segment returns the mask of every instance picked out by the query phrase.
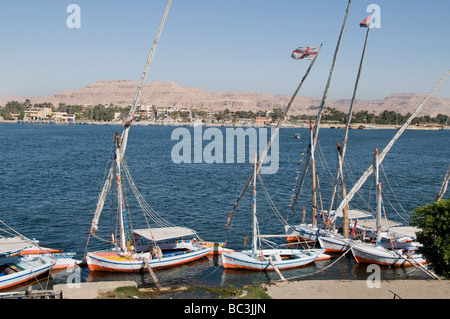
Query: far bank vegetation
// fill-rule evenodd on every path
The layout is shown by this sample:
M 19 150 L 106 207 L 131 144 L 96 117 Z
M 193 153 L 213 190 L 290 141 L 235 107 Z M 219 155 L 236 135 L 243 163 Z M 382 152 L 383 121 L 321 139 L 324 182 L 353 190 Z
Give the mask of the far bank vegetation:
M 168 118 L 177 122 L 189 122 L 195 120 L 199 120 L 206 123 L 209 122 L 222 123 L 229 122 L 233 123 L 244 120 L 253 121 L 257 118 L 267 118 L 268 121 L 277 122 L 283 114 L 281 108 L 275 108 L 271 111 L 265 111 L 261 110 L 256 112 L 240 110 L 232 111 L 227 108 L 223 111 L 199 109 L 160 107 L 152 105 L 139 107 L 135 117 L 136 120 L 160 120 Z M 111 104 L 105 105 L 100 104 L 93 106 L 71 105 L 60 103 L 56 106 L 51 103 L 46 103 L 32 104 L 28 99 L 23 102 L 11 101 L 0 107 L 0 117 L 4 120 L 25 120 L 31 109 L 40 109 L 47 108 L 51 112 L 45 116 L 49 119 L 53 118 L 51 114 L 57 112 L 75 115 L 77 121 L 119 121 L 128 114 L 130 107 L 122 108 Z M 378 114 L 364 110 L 360 110 L 352 115 L 352 123 L 388 125 L 401 125 L 410 117 L 411 113 L 403 114 L 393 111 L 385 110 Z M 347 121 L 347 113 L 338 110 L 334 108 L 326 107 L 322 117 L 322 123 L 328 123 L 345 124 Z M 434 117 L 428 115 L 418 116 L 414 118 L 411 124 L 417 124 L 421 123 L 445 125 L 448 123 L 449 116 L 444 114 L 439 114 Z M 315 121 L 316 115 L 290 115 L 286 120 L 292 123 L 306 123 Z

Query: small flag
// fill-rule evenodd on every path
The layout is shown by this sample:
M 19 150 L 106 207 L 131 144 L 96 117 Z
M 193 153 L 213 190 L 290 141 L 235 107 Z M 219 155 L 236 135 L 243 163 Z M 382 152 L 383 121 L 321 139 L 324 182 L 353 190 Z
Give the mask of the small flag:
M 370 25 L 372 18 L 372 13 L 371 15 L 360 23 L 360 27 L 370 27 Z
M 312 59 L 316 57 L 320 49 L 320 47 L 298 47 L 298 48 L 294 50 L 291 56 L 293 58 L 297 60 L 300 59 Z
M 356 220 L 352 230 L 351 233 L 352 236 L 355 237 L 356 227 L 358 220 Z

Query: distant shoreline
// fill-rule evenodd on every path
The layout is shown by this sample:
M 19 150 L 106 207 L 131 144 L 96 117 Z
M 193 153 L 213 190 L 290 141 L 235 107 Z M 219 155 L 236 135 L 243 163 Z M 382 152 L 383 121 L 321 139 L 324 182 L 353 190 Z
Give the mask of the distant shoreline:
M 208 123 L 193 123 L 189 122 L 169 123 L 159 123 L 151 121 L 135 121 L 132 125 L 139 126 L 173 126 L 173 127 L 201 125 L 207 127 L 246 127 L 261 128 L 265 127 L 268 128 L 275 127 L 275 125 L 268 125 L 264 126 L 260 125 L 238 124 Z M 73 123 L 56 123 L 50 120 L 38 121 L 5 120 L 2 120 L 0 124 L 24 124 L 41 125 L 45 124 L 60 125 L 115 125 L 122 126 L 122 122 L 107 122 L 85 121 L 77 121 Z M 359 123 L 354 123 L 352 130 L 359 129 L 369 130 L 378 129 L 399 129 L 402 125 L 382 125 L 378 124 L 376 125 L 370 124 L 370 125 Z M 450 130 L 450 126 L 438 127 L 422 127 L 414 125 L 410 125 L 407 129 L 416 130 Z M 345 129 L 345 124 L 336 124 L 324 123 L 320 125 L 321 128 L 340 129 Z M 309 124 L 302 123 L 300 124 L 283 124 L 280 128 L 309 128 Z

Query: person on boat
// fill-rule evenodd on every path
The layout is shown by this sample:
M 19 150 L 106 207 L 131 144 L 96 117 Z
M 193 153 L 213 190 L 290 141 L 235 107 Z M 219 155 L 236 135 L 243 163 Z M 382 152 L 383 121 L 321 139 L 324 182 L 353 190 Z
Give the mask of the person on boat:
M 155 246 L 152 251 L 153 258 L 154 257 L 159 259 L 162 258 L 162 252 L 159 246 Z

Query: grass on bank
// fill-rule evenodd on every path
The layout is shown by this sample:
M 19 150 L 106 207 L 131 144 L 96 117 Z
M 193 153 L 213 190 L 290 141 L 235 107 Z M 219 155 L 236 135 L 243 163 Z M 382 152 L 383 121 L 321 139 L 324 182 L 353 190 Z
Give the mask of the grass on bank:
M 153 289 L 140 289 L 132 286 L 116 288 L 114 291 L 100 294 L 97 299 L 160 299 L 169 298 L 176 293 L 177 298 L 183 297 L 183 294 L 189 295 L 196 294 L 208 297 L 212 299 L 271 299 L 262 286 L 245 286 L 241 288 L 234 287 L 232 284 L 227 287 L 203 287 L 205 286 L 180 289 L 168 289 L 162 292 L 157 291 Z

